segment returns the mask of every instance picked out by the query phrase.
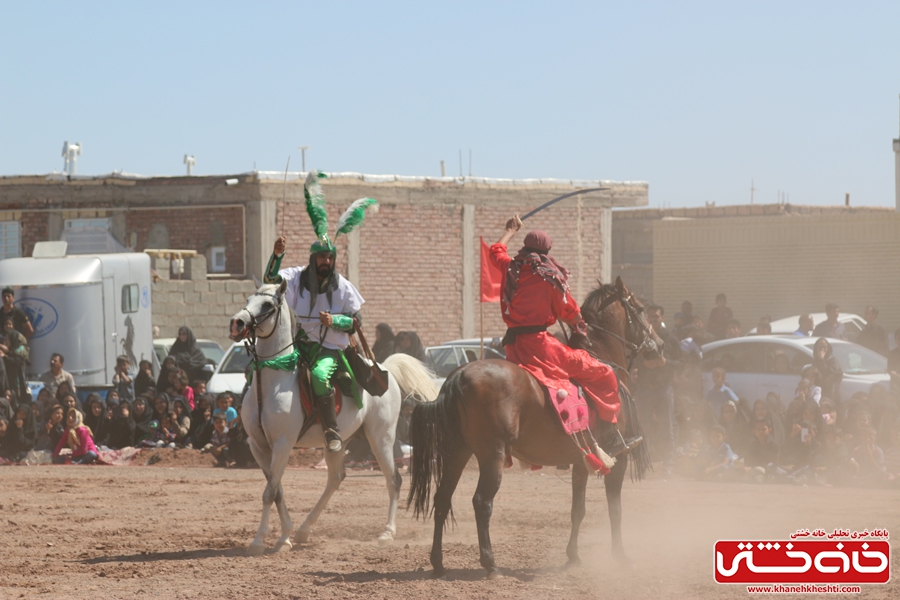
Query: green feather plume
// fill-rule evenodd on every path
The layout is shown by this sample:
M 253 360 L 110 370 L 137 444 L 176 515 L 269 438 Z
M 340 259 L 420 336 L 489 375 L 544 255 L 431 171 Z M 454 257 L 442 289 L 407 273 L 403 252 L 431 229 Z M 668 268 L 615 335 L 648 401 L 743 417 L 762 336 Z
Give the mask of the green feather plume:
M 378 204 L 376 200 L 372 198 L 362 198 L 353 202 L 347 210 L 343 214 L 338 222 L 335 238 L 341 234 L 347 234 L 360 225 L 364 221 L 366 210 L 371 207 L 371 212 L 377 212 L 378 208 Z
M 306 208 L 312 223 L 314 231 L 318 239 L 324 242 L 328 239 L 327 232 L 328 228 L 327 215 L 325 207 L 325 195 L 318 180 L 328 176 L 314 169 L 308 173 L 304 186 L 304 192 Z

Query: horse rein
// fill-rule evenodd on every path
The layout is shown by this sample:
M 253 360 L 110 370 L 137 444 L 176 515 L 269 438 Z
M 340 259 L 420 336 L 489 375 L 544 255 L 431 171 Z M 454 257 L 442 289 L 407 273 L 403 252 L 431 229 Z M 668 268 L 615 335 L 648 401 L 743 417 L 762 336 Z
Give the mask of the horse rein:
M 636 321 L 643 335 L 642 343 L 638 345 L 615 333 L 598 325 L 587 323 L 588 327 L 600 333 L 609 335 L 619 341 L 630 353 L 627 369 L 615 364 L 618 369 L 630 372 L 638 355 L 648 349 L 656 349 L 656 344 L 653 340 L 650 330 L 640 318 L 640 314 L 643 309 L 634 307 L 632 303 L 634 296 L 630 290 L 627 297 L 622 296 L 621 290 L 616 287 L 616 292 L 603 300 L 596 312 L 599 315 L 612 304 L 618 301 L 622 306 L 626 314 L 627 324 L 629 329 L 633 328 Z
M 252 295 L 272 298 L 274 307 L 259 318 L 245 307 L 241 310 L 249 315 L 248 327 L 250 334 L 244 341 L 245 348 L 249 356 L 252 356 L 253 370 L 256 374 L 252 377 L 256 380 L 258 413 L 258 425 L 265 438 L 265 433 L 262 423 L 263 399 L 262 392 L 260 362 L 261 358 L 265 360 L 279 355 L 285 350 L 293 345 L 293 339 L 289 345 L 266 357 L 260 357 L 256 349 L 256 343 L 258 339 L 267 339 L 275 334 L 280 317 L 283 304 L 283 297 L 277 294 L 262 292 L 257 292 Z M 271 332 L 265 336 L 258 336 L 256 332 L 258 327 L 275 314 L 275 322 Z

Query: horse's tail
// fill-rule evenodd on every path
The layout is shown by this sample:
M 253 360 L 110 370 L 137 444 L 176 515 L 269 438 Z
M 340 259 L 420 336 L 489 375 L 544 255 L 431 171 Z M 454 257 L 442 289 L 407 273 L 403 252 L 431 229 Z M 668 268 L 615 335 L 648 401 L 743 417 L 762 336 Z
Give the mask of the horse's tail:
M 632 450 L 629 457 L 631 461 L 631 469 L 630 473 L 632 481 L 641 481 L 648 470 L 652 470 L 652 465 L 646 438 L 643 433 L 639 419 L 636 404 L 627 387 L 620 382 L 619 386 L 621 405 L 620 409 L 625 419 L 625 437 L 630 440 L 639 437 L 644 437 L 643 441 Z
M 412 356 L 402 353 L 397 353 L 388 357 L 382 364 L 391 374 L 399 384 L 405 396 L 412 395 L 419 401 L 432 402 L 438 395 L 439 389 L 434 380 L 434 374 L 421 362 Z
M 413 449 L 411 464 L 411 484 L 407 502 L 407 509 L 413 505 L 415 518 L 429 516 L 434 507 L 430 507 L 432 484 L 437 489 L 442 481 L 444 464 L 461 440 L 460 431 L 459 401 L 462 396 L 460 378 L 462 370 L 457 370 L 445 382 L 441 388 L 437 400 L 433 402 L 417 404 L 412 414 L 410 425 L 410 441 Z M 453 523 L 452 506 L 449 513 Z

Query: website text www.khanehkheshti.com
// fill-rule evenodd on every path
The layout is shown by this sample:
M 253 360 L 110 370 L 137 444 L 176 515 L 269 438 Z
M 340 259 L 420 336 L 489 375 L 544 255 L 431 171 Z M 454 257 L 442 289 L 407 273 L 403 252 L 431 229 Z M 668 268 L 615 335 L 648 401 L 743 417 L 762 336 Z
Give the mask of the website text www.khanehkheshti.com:
M 796 594 L 800 593 L 821 594 L 832 594 L 837 593 L 844 594 L 861 592 L 861 586 L 845 585 L 825 585 L 803 584 L 775 584 L 777 585 L 759 586 L 747 586 L 747 592 L 750 594 Z

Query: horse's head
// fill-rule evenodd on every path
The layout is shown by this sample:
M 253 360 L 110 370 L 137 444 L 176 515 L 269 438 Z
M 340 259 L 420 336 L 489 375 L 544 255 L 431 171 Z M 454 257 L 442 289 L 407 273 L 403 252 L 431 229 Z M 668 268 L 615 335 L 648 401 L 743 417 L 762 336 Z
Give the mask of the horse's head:
M 614 356 L 609 356 L 597 349 L 587 348 L 585 344 L 578 344 L 599 358 L 609 361 L 626 360 L 629 366 L 635 356 L 640 353 L 647 359 L 658 359 L 663 342 L 655 333 L 646 316 L 643 305 L 624 284 L 619 276 L 614 284 L 603 285 L 589 294 L 582 307 L 582 314 L 588 326 L 588 337 L 594 345 L 607 349 Z
M 279 322 L 288 281 L 284 280 L 280 285 L 274 284 L 262 284 L 256 293 L 249 297 L 246 306 L 233 316 L 230 322 L 230 339 L 236 342 L 248 337 L 257 338 L 266 338 L 272 335 Z

